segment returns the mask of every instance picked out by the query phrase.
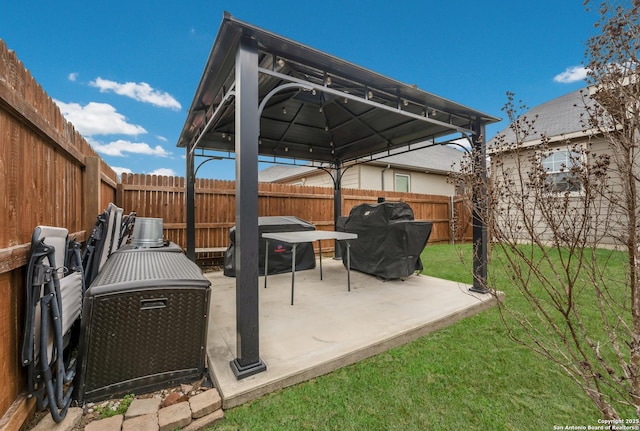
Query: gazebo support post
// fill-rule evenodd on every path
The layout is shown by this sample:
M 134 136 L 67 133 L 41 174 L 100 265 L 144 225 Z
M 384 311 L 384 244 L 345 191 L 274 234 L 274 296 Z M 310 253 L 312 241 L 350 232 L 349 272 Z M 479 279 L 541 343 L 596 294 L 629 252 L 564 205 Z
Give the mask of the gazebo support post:
M 236 282 L 236 358 L 229 363 L 238 380 L 266 370 L 266 366 L 259 356 L 259 305 L 258 300 L 259 254 L 258 207 L 258 144 L 259 128 L 258 105 L 258 57 L 256 41 L 248 37 L 242 36 L 236 55 L 235 71 L 236 93 L 235 125 L 236 177 L 236 251 L 235 256 Z
M 485 294 L 490 292 L 487 286 L 488 244 L 487 226 L 486 223 L 487 218 L 487 199 L 486 180 L 487 178 L 485 124 L 478 118 L 476 122 L 475 132 L 472 137 L 473 174 L 480 177 L 474 183 L 473 198 L 473 285 L 469 290 L 473 292 L 481 293 Z
M 186 150 L 186 256 L 195 263 L 196 258 L 195 253 L 195 180 L 194 163 L 195 155 L 191 146 L 192 145 L 187 145 Z
M 341 164 L 337 161 L 335 165 L 334 186 L 334 230 L 337 231 L 338 229 L 338 221 L 342 214 L 342 206 L 341 183 L 342 175 L 341 168 Z M 341 250 L 339 246 L 338 240 L 334 240 L 334 259 L 342 259 Z

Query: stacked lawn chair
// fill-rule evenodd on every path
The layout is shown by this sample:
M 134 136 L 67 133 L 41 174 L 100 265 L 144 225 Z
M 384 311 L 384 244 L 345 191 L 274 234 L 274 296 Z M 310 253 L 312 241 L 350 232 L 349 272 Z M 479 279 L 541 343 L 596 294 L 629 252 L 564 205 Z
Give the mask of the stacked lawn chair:
M 85 276 L 87 285 L 91 283 L 105 263 L 108 257 L 115 251 L 125 244 L 131 235 L 135 219 L 135 211 L 127 215 L 123 215 L 123 209 L 113 204 L 109 204 L 108 208 L 104 212 L 98 216 L 90 237 L 82 256 L 82 261 L 85 272 Z
M 76 370 L 75 355 L 78 345 L 83 296 L 86 289 L 102 267 L 111 253 L 125 244 L 131 234 L 136 213 L 123 216 L 122 209 L 110 203 L 107 210 L 99 215 L 83 253 L 79 242 L 68 239 L 68 230 L 60 227 L 38 226 L 33 232 L 25 285 L 25 331 L 23 335 L 21 358 L 23 366 L 27 368 L 27 388 L 29 397 L 36 396 L 38 410 L 50 409 L 54 422 L 60 422 L 66 415 L 72 399 L 73 385 Z
M 36 396 L 39 411 L 49 407 L 53 418 L 57 423 L 64 418 L 70 405 L 73 388 L 72 382 L 75 375 L 75 362 L 71 360 L 73 350 L 77 345 L 77 331 L 85 285 L 81 263 L 80 244 L 75 241 L 69 241 L 67 229 L 55 227 L 37 226 L 33 233 L 26 280 L 26 295 L 25 328 L 21 357 L 23 366 L 27 367 L 27 384 L 29 396 Z

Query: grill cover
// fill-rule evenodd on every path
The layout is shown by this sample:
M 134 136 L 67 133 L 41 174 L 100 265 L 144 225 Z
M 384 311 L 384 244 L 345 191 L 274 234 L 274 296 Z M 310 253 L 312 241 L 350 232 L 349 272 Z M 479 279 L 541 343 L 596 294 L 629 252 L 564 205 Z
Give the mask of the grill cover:
M 408 204 L 401 202 L 384 202 L 375 204 L 361 204 L 354 207 L 350 212 L 349 218 L 340 218 L 337 229 L 358 234 L 358 238 L 350 242 L 351 247 L 350 268 L 386 279 L 395 279 L 409 276 L 415 272 L 423 269 L 420 255 L 427 243 L 432 229 L 432 223 L 425 221 L 415 221 L 413 211 Z M 342 250 L 343 261 L 346 266 L 346 249 L 344 244 L 339 243 Z
M 210 284 L 196 264 L 192 262 L 182 253 L 175 252 L 173 247 L 156 249 L 127 250 L 114 252 L 85 294 L 81 327 L 81 337 L 78 360 L 80 365 L 75 397 L 80 401 L 95 401 L 128 393 L 143 393 L 201 377 L 204 372 L 207 324 L 209 308 Z
M 259 217 L 258 221 L 259 237 L 259 274 L 264 275 L 264 266 L 266 242 L 262 237 L 262 233 L 301 231 L 315 230 L 315 226 L 299 218 L 292 216 L 271 216 L 269 217 Z M 291 271 L 292 261 L 292 245 L 287 243 L 283 243 L 273 240 L 269 240 L 269 274 L 285 273 Z M 297 245 L 296 256 L 296 271 L 315 268 L 315 256 L 312 243 L 301 243 Z M 231 242 L 225 253 L 224 266 L 224 275 L 234 277 L 235 275 L 235 226 L 231 228 L 229 233 Z

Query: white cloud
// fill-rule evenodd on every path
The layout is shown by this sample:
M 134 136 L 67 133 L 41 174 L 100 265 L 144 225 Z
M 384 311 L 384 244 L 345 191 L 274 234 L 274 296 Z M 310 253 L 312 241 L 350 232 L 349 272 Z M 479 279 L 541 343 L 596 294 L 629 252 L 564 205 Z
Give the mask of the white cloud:
M 152 147 L 145 143 L 136 143 L 125 140 L 116 140 L 106 144 L 102 144 L 98 142 L 91 142 L 92 147 L 98 152 L 109 156 L 120 157 L 126 157 L 127 153 L 147 155 L 162 157 L 168 157 L 171 153 L 167 152 L 164 148 L 159 145 Z
M 111 105 L 103 103 L 91 102 L 84 106 L 84 107 L 77 103 L 65 103 L 58 100 L 53 100 L 59 107 L 63 115 L 82 135 L 86 136 L 116 134 L 133 135 L 143 134 L 148 132 L 141 126 L 128 123 L 125 116 L 117 112 L 116 108 Z
M 553 79 L 554 82 L 563 83 L 571 83 L 579 81 L 584 80 L 587 76 L 588 69 L 583 66 L 570 66 L 563 72 L 555 76 Z
M 122 167 L 116 167 L 112 166 L 111 168 L 115 171 L 118 176 L 120 176 L 124 173 L 130 174 L 133 173 L 131 169 Z
M 77 80 L 78 74 L 77 72 L 72 72 L 74 73 L 70 73 L 68 76 L 69 81 L 75 82 Z
M 181 110 L 181 104 L 168 93 L 159 91 L 152 88 L 148 83 L 142 82 L 138 83 L 132 82 L 120 83 L 99 77 L 89 83 L 90 85 L 99 88 L 102 93 L 111 91 L 119 95 L 122 95 L 145 103 L 149 103 L 155 106 L 177 110 Z
M 168 139 L 167 138 L 163 136 L 157 135 L 156 138 L 164 142 L 168 142 Z
M 149 173 L 150 175 L 167 176 L 177 176 L 176 172 L 172 169 L 168 168 L 159 168 Z

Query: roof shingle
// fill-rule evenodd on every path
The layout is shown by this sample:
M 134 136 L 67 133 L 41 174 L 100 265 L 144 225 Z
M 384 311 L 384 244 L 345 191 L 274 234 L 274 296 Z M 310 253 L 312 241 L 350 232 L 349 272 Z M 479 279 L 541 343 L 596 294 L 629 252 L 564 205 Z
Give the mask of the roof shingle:
M 534 128 L 531 132 L 524 140 L 525 142 L 532 141 L 539 139 L 544 135 L 547 137 L 559 137 L 577 132 L 582 132 L 587 128 L 585 124 L 586 116 L 586 105 L 594 102 L 588 95 L 588 89 L 583 88 L 564 95 L 541 104 L 527 111 L 522 117 L 526 117 L 529 121 L 534 120 Z M 488 142 L 488 148 L 497 145 L 497 136 L 504 136 L 505 142 L 515 142 L 515 134 L 510 126 L 502 130 Z

